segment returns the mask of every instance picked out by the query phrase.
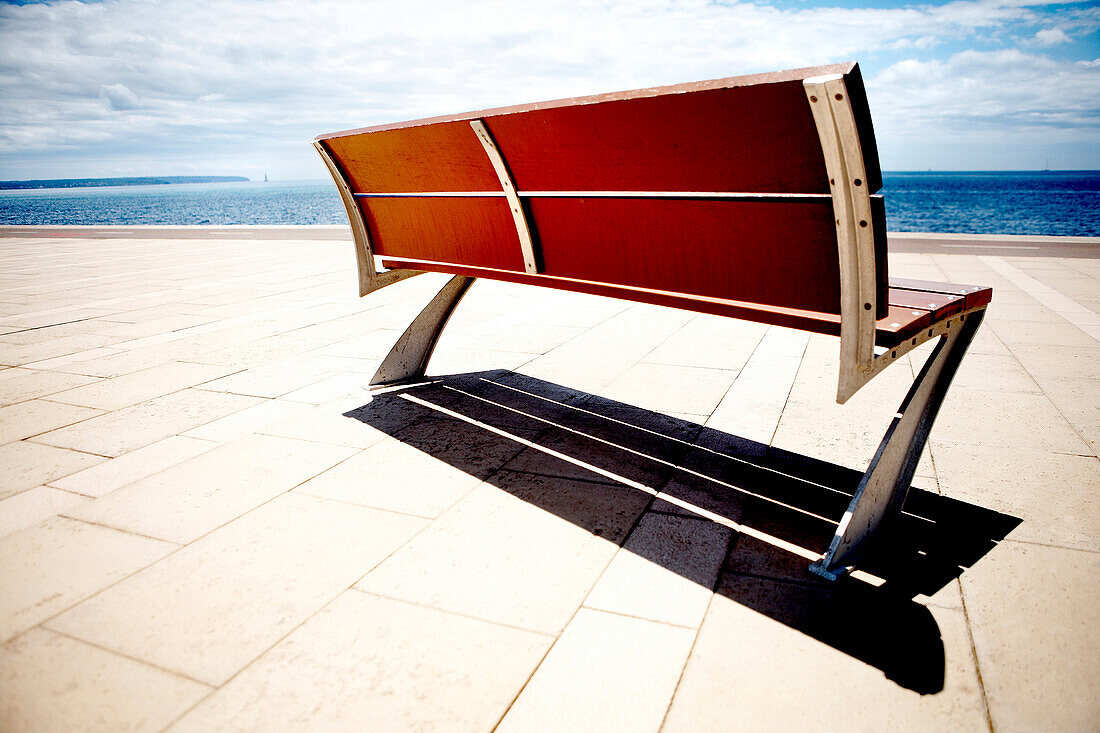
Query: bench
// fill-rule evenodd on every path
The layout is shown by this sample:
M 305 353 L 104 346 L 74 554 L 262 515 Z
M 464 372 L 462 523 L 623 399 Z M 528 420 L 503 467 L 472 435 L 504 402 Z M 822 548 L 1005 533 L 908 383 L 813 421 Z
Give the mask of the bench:
M 839 336 L 838 402 L 845 402 L 870 379 L 913 348 L 934 338 L 938 341 L 888 429 L 823 557 L 810 569 L 832 580 L 849 571 L 866 542 L 898 515 L 939 406 L 991 300 L 991 288 L 889 278 L 881 174 L 864 85 L 856 63 L 811 68 L 546 102 L 319 135 L 313 144 L 335 180 L 350 221 L 357 255 L 361 296 L 424 271 L 454 275 L 402 335 L 370 382 L 386 386 L 420 378 L 453 309 L 477 277 L 602 295 Z

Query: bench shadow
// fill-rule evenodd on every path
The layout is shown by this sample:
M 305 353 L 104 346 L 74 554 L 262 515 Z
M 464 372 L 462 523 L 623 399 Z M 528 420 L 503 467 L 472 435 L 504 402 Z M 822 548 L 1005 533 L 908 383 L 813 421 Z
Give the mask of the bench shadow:
M 823 553 L 862 475 L 857 471 L 520 374 L 496 371 L 453 375 L 374 394 L 368 404 L 344 413 L 597 535 L 622 543 L 644 511 L 689 517 L 730 528 L 724 562 L 717 576 L 653 543 L 631 543 L 630 551 L 876 668 L 895 683 L 925 695 L 943 690 L 945 659 L 940 630 L 931 612 L 922 603 L 975 563 L 1022 521 L 1018 518 L 913 487 L 901 518 L 892 525 L 889 538 L 870 551 L 858 574 L 830 584 L 807 572 L 808 563 Z M 532 481 L 515 481 L 516 473 L 550 478 L 542 490 L 532 490 Z M 955 603 L 948 593 L 944 605 Z

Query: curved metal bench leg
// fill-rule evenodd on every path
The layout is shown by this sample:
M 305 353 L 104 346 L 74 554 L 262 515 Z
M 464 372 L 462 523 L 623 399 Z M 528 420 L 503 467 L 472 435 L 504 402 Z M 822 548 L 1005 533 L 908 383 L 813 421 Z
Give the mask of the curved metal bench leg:
M 476 278 L 457 275 L 448 282 L 417 316 L 389 352 L 370 381 L 370 386 L 382 386 L 409 381 L 423 376 L 440 335 L 457 305 Z
M 834 581 L 846 573 L 863 542 L 873 535 L 883 521 L 889 521 L 899 514 L 922 451 L 951 382 L 984 316 L 984 309 L 966 316 L 960 327 L 944 335 L 929 357 L 887 431 L 832 539 L 829 549 L 822 558 L 809 567 L 812 572 Z

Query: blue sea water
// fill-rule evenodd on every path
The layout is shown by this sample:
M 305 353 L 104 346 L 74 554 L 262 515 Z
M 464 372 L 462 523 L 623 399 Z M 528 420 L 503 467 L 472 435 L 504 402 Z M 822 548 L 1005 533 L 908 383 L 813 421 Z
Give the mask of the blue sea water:
M 45 225 L 295 225 L 347 223 L 335 186 L 330 182 L 299 182 L 190 184 L 0 191 L 0 224 Z M 889 231 L 1100 236 L 1100 171 L 1053 171 L 1049 172 L 897 172 L 884 175 L 884 188 Z
M 15 225 L 283 225 L 344 224 L 347 218 L 334 185 L 330 182 L 301 181 L 273 183 L 237 182 L 20 190 L 0 190 L 0 224 Z
M 885 196 L 888 231 L 1071 236 L 1100 236 L 1100 171 L 1016 171 L 1012 172 L 908 172 L 884 174 L 884 186 L 881 192 Z

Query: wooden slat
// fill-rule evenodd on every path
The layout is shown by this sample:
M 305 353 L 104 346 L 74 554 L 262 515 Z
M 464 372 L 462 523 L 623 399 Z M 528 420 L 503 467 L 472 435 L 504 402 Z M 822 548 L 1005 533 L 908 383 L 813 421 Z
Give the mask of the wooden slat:
M 426 126 L 412 126 L 367 135 L 326 137 L 324 143 L 343 168 L 355 193 L 380 193 L 438 191 L 501 191 L 500 182 L 485 151 L 468 122 Z
M 829 193 L 816 131 L 800 85 L 803 78 L 831 73 L 845 73 L 848 85 L 858 91 L 853 97 L 871 194 L 879 188 L 878 162 L 858 65 L 849 63 L 529 104 L 331 133 L 319 137 L 349 170 L 356 192 L 447 191 L 495 190 L 487 161 L 479 160 L 460 130 L 471 119 L 483 119 L 501 149 L 518 188 L 529 190 L 652 190 Z
M 990 304 L 992 295 L 992 287 L 948 283 L 902 278 L 889 278 L 889 287 L 896 289 L 903 289 L 907 290 L 965 296 L 966 300 L 964 308 L 968 310 Z
M 548 198 L 527 200 L 529 219 L 542 256 L 542 272 L 550 276 L 839 315 L 839 265 L 830 199 L 718 201 L 703 199 Z M 359 199 L 378 255 L 505 270 L 523 270 L 514 225 L 509 233 L 510 212 L 503 198 L 412 198 Z M 876 227 L 879 261 L 885 263 L 885 229 Z M 884 286 L 876 299 L 885 315 L 887 298 Z
M 574 199 L 531 199 L 528 204 L 533 225 L 538 234 L 545 275 L 814 311 L 840 313 L 839 269 L 831 202 L 824 198 L 788 203 L 766 202 L 723 202 L 702 200 Z
M 541 252 L 544 271 L 550 275 L 839 314 L 839 270 L 831 202 L 823 197 L 727 200 L 681 198 L 575 198 L 551 197 L 525 200 L 532 235 Z M 523 263 L 508 249 L 520 249 L 517 235 L 506 231 L 511 212 L 504 197 L 359 197 L 376 254 L 500 269 L 522 269 Z M 875 214 L 880 316 L 886 313 L 886 242 L 880 196 L 872 199 Z
M 510 115 L 491 116 L 484 119 L 505 155 L 518 188 L 536 190 L 604 190 L 735 191 L 801 193 L 829 193 L 829 187 L 816 130 L 799 81 L 702 91 L 658 97 L 647 97 L 594 105 L 565 106 Z
M 363 211 L 376 254 L 440 261 L 506 270 L 524 270 L 524 265 L 515 225 L 507 200 L 503 198 L 437 198 L 429 199 L 388 198 L 384 199 L 358 199 L 359 207 Z
M 888 295 L 889 305 L 904 308 L 917 308 L 930 311 L 932 320 L 936 322 L 965 310 L 966 300 L 964 296 L 914 290 L 890 288 Z
M 876 346 L 891 348 L 915 336 L 933 323 L 931 311 L 923 309 L 892 305 L 888 309 L 888 316 L 876 322 Z

